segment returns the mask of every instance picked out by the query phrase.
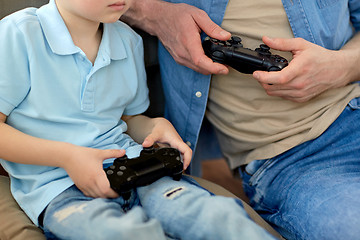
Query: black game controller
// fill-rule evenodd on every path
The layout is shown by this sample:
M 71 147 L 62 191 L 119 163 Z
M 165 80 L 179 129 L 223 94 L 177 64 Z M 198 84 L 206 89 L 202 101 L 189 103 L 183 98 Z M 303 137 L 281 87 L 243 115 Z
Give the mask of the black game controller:
M 210 37 L 206 37 L 203 42 L 203 46 L 205 54 L 215 62 L 216 62 L 230 66 L 242 73 L 250 74 L 257 70 L 268 71 L 279 71 L 288 65 L 288 61 L 284 58 L 278 55 L 272 55 L 268 46 L 264 44 L 262 44 L 254 50 L 242 47 L 244 46 L 241 43 L 241 38 L 236 36 L 232 36 L 229 40 L 225 41 L 221 41 Z
M 139 157 L 130 159 L 125 156 L 115 159 L 112 165 L 104 170 L 110 183 L 111 188 L 126 200 L 130 198 L 132 189 L 139 186 L 144 186 L 150 184 L 155 181 L 164 176 L 170 176 L 175 180 L 180 180 L 183 170 L 183 162 L 179 151 L 174 148 L 159 148 L 149 147 L 142 150 Z

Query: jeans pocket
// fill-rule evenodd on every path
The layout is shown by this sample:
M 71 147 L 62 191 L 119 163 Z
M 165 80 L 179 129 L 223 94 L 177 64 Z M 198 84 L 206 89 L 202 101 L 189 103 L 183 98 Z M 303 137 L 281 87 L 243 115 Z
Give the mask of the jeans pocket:
M 256 185 L 259 179 L 260 179 L 267 167 L 273 163 L 273 158 L 269 158 L 271 159 L 257 160 L 256 160 L 248 164 L 244 169 L 241 174 L 242 174 L 242 176 L 249 186 L 251 186 Z
M 360 97 L 356 98 L 355 98 L 350 101 L 348 105 L 351 109 L 356 110 L 360 109 Z

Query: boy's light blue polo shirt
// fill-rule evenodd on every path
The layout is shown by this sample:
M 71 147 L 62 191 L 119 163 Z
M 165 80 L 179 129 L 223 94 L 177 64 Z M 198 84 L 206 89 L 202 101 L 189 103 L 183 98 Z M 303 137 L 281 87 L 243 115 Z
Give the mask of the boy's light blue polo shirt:
M 137 156 L 142 147 L 132 140 L 124 133 L 127 128 L 126 124 L 120 119 L 122 115 L 134 115 L 144 112 L 149 105 L 148 92 L 144 64 L 142 39 L 131 29 L 123 23 L 104 24 L 103 37 L 96 60 L 94 65 L 88 60 L 82 50 L 75 46 L 53 0 L 39 9 L 31 8 L 22 10 L 3 19 L 0 24 L 0 111 L 8 116 L 7 123 L 17 129 L 27 134 L 41 138 L 67 142 L 78 145 L 102 149 L 126 149 L 129 157 Z M 11 176 L 11 189 L 15 198 L 34 223 L 38 224 L 38 216 L 51 200 L 74 183 L 62 168 L 16 164 L 2 160 L 1 163 Z

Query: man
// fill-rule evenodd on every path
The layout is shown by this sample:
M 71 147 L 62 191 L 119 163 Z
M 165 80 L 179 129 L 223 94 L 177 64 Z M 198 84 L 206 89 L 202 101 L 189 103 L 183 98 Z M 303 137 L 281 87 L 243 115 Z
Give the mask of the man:
M 237 169 L 241 166 L 244 185 L 253 207 L 268 221 L 275 225 L 277 230 L 288 239 L 353 239 L 359 234 L 356 226 L 360 224 L 357 209 L 359 196 L 359 137 L 358 124 L 360 87 L 355 82 L 360 80 L 360 71 L 357 66 L 360 56 L 359 40 L 360 18 L 360 1 L 271 1 L 238 1 L 234 0 L 192 1 L 171 1 L 143 0 L 137 2 L 124 18 L 130 24 L 140 27 L 159 38 L 165 48 L 160 46 L 159 55 L 166 104 L 165 115 L 174 125 L 182 137 L 198 153 L 204 148 L 198 144 L 200 130 L 204 119 L 210 121 L 215 128 L 222 152 L 232 169 Z M 244 46 L 252 49 L 263 42 L 273 49 L 272 53 L 277 53 L 291 60 L 289 66 L 279 72 L 255 72 L 251 75 L 242 74 L 211 61 L 203 54 L 200 37 L 201 31 L 212 37 L 225 40 L 230 37 L 230 33 L 242 36 Z M 220 24 L 228 33 L 215 24 Z

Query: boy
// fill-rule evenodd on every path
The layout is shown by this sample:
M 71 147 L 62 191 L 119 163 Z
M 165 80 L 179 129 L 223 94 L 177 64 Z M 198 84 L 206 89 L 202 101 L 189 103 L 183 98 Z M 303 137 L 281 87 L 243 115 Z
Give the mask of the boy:
M 183 142 L 169 122 L 162 118 L 150 119 L 139 114 L 146 110 L 149 104 L 143 59 L 142 39 L 127 26 L 117 20 L 131 5 L 132 0 L 51 0 L 49 4 L 37 9 L 29 8 L 3 19 L 0 23 L 0 111 L 0 153 L 1 163 L 11 176 L 11 187 L 14 197 L 33 222 L 43 229 L 48 238 L 69 239 L 165 239 L 165 236 L 184 239 L 266 239 L 271 237 L 247 218 L 239 203 L 234 199 L 212 196 L 186 177 L 178 182 L 165 177 L 148 186 L 136 189 L 127 202 L 111 189 L 103 168 L 111 163 L 114 158 L 122 156 L 126 153 L 129 158 L 136 157 L 142 148 L 136 141 L 147 147 L 156 142 L 165 143 L 180 150 L 184 159 L 184 168 L 188 167 L 191 157 L 191 150 Z M 167 192 L 175 193 L 168 198 Z

